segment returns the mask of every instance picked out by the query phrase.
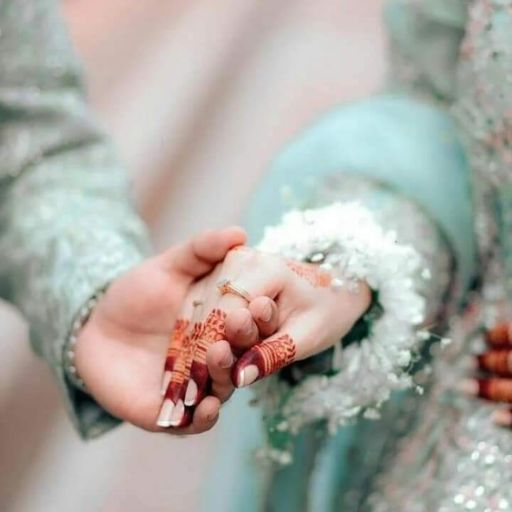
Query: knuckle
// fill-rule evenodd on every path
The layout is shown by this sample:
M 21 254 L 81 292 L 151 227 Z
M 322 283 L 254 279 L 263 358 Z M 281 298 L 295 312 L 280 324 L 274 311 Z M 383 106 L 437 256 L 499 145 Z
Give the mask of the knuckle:
M 245 246 L 240 246 L 230 250 L 227 254 L 224 262 L 228 265 L 245 265 L 249 263 L 254 262 L 257 256 L 257 252 L 253 249 Z

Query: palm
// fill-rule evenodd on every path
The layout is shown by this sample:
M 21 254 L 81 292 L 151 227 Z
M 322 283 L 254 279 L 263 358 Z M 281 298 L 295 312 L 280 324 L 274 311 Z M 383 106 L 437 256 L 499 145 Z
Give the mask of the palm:
M 92 317 L 81 334 L 81 342 L 77 350 L 82 351 L 80 372 L 92 394 L 101 405 L 113 414 L 143 428 L 153 429 L 161 401 L 159 390 L 168 339 L 190 282 L 179 275 L 172 275 L 165 271 L 152 259 L 130 271 L 112 284 L 107 293 L 98 305 Z

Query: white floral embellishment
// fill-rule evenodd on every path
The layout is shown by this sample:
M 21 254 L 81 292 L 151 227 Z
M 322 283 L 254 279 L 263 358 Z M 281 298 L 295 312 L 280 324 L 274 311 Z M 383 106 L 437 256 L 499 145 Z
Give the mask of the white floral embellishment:
M 419 254 L 412 246 L 398 244 L 395 232 L 384 230 L 377 222 L 370 211 L 358 203 L 336 203 L 318 209 L 301 211 L 295 210 L 286 213 L 279 225 L 267 228 L 257 249 L 304 261 L 313 253 L 325 253 L 324 265 L 342 270 L 343 279 L 364 280 L 377 294 L 384 313 L 372 325 L 368 338 L 347 347 L 339 361 L 339 372 L 332 377 L 318 376 L 309 377 L 294 389 L 282 410 L 289 432 L 296 433 L 304 426 L 318 419 L 326 419 L 331 430 L 335 430 L 356 415 L 366 411 L 366 417 L 376 417 L 376 409 L 388 399 L 392 391 L 411 387 L 412 381 L 408 369 L 422 341 L 416 330 L 425 319 L 425 299 L 417 292 L 415 284 L 418 277 L 429 279 Z

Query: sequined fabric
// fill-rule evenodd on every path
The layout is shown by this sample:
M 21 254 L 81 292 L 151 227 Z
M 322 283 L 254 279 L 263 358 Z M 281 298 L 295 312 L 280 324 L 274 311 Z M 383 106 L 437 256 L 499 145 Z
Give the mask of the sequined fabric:
M 140 261 L 148 247 L 145 232 L 130 203 L 125 177 L 111 148 L 87 110 L 80 78 L 80 71 L 58 12 L 58 2 L 54 0 L 1 0 L 0 8 L 0 288 L 3 297 L 17 305 L 29 321 L 33 346 L 51 365 L 59 381 L 71 414 L 81 434 L 87 438 L 97 435 L 117 422 L 96 405 L 94 401 L 68 384 L 63 370 L 62 349 L 75 317 L 85 302 L 118 275 Z
M 409 398 L 392 405 L 378 427 L 379 434 L 361 439 L 369 451 L 378 453 L 373 462 L 373 476 L 364 479 L 366 489 L 349 502 L 349 492 L 339 502 L 355 511 L 390 512 L 444 512 L 467 511 L 491 512 L 512 510 L 512 433 L 493 425 L 489 417 L 495 406 L 460 396 L 455 390 L 457 384 L 468 371 L 467 362 L 471 353 L 482 347 L 482 331 L 500 319 L 510 318 L 508 260 L 512 257 L 501 249 L 505 245 L 510 218 L 512 163 L 511 155 L 512 109 L 512 2 L 508 0 L 476 0 L 472 2 L 452 2 L 469 10 L 458 20 L 465 23 L 466 31 L 456 63 L 456 82 L 452 83 L 454 94 L 443 97 L 458 123 L 472 169 L 476 210 L 476 231 L 479 240 L 482 270 L 482 285 L 465 314 L 453 317 L 450 322 L 450 336 L 454 341 L 449 350 L 434 354 L 433 372 L 425 377 L 429 392 L 424 400 Z M 419 13 L 439 22 L 439 4 L 433 0 L 399 2 L 410 14 Z M 460 34 L 460 24 L 444 21 L 444 26 Z M 364 480 L 356 478 L 354 488 Z M 412 46 L 418 41 L 408 40 Z
M 393 333 L 389 339 L 373 340 L 364 348 L 353 346 L 340 354 L 344 367 L 335 377 L 312 376 L 294 387 L 289 388 L 287 384 L 277 379 L 268 379 L 259 386 L 258 399 L 269 421 L 269 446 L 260 451 L 260 455 L 285 464 L 290 462 L 292 432 L 299 432 L 305 425 L 314 423 L 321 419 L 326 420 L 332 432 L 341 425 L 347 425 L 358 416 L 373 417 L 379 414 L 374 407 L 389 400 L 390 389 L 402 389 L 409 386 L 410 377 L 407 371 L 402 377 L 398 369 L 385 362 L 392 352 L 393 336 L 400 337 L 400 330 L 390 328 Z M 372 213 L 372 221 L 393 235 L 396 245 L 414 247 L 421 271 L 416 270 L 411 277 L 415 293 L 424 298 L 426 307 L 424 318 L 429 328 L 441 330 L 445 320 L 453 312 L 456 302 L 455 271 L 452 251 L 447 240 L 429 215 L 404 195 L 377 180 L 345 172 L 339 172 L 317 181 L 307 205 L 309 213 L 320 212 L 325 205 L 344 203 L 352 204 L 355 198 L 364 210 Z M 280 248 L 287 257 L 303 258 L 296 244 L 298 233 L 305 228 L 296 228 L 290 223 L 276 235 L 265 249 Z M 346 216 L 364 233 L 364 222 L 357 223 L 356 208 L 352 214 Z M 376 359 L 371 362 L 373 344 L 383 346 Z M 386 249 L 384 244 L 380 256 L 380 267 L 386 258 Z M 412 359 L 417 359 L 418 347 L 414 347 Z M 287 236 L 292 248 L 286 253 Z M 368 377 L 368 366 L 373 366 L 372 375 Z M 372 407 L 364 407 L 371 396 Z M 402 300 L 398 310 L 403 311 L 405 306 Z M 367 472 L 369 468 L 361 466 L 361 473 Z M 321 239 L 320 231 L 317 227 L 317 236 Z M 324 218 L 324 226 L 330 223 Z M 412 301 L 407 307 L 415 307 Z M 393 316 L 391 304 L 389 314 Z M 406 386 L 399 383 L 402 378 Z M 281 399 L 286 396 L 284 406 Z
M 396 231 L 398 242 L 413 246 L 419 253 L 431 278 L 427 280 L 418 275 L 414 286 L 425 297 L 427 306 L 426 316 L 428 325 L 441 323 L 446 314 L 452 307 L 447 292 L 453 286 L 458 286 L 455 282 L 455 270 L 452 252 L 446 238 L 429 215 L 411 200 L 382 183 L 359 176 L 351 175 L 347 173 L 341 173 L 330 176 L 317 186 L 314 195 L 309 201 L 312 207 L 336 201 L 350 201 L 356 198 L 362 204 L 370 209 L 377 220 L 386 229 Z
M 512 496 L 510 467 L 512 460 L 512 439 L 509 431 L 494 426 L 489 419 L 494 406 L 480 403 L 462 396 L 455 390 L 458 381 L 467 370 L 464 357 L 467 352 L 482 347 L 481 332 L 478 328 L 482 321 L 482 309 L 476 309 L 456 321 L 452 328 L 454 343 L 444 354 L 438 355 L 428 397 L 424 403 L 408 399 L 395 410 L 396 415 L 387 418 L 390 435 L 379 462 L 379 475 L 375 492 L 359 510 L 378 512 L 404 511 L 419 512 L 441 511 L 445 512 L 474 510 L 484 512 L 510 510 Z

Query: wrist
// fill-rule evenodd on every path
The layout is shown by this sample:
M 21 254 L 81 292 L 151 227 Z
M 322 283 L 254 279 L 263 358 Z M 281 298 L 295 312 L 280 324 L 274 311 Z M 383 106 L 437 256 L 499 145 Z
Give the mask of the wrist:
M 77 359 L 77 349 L 79 341 L 83 343 L 83 335 L 86 325 L 98 303 L 104 294 L 104 289 L 93 295 L 82 307 L 77 314 L 74 320 L 70 334 L 63 348 L 63 366 L 65 374 L 69 382 L 76 388 L 83 392 L 88 393 L 87 388 L 83 379 L 82 374 L 79 370 L 79 365 Z

